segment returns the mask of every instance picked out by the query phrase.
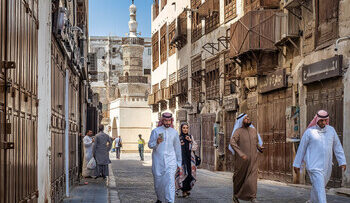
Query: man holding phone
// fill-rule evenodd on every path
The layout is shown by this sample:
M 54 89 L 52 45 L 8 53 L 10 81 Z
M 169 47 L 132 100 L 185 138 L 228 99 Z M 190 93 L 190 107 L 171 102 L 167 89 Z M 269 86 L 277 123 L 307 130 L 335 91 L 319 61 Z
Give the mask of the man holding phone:
M 157 203 L 164 202 L 175 202 L 175 175 L 177 168 L 181 166 L 182 162 L 181 151 L 181 146 L 179 138 L 178 133 L 173 127 L 173 119 L 171 113 L 163 113 L 158 124 L 158 127 L 153 130 L 148 144 L 149 148 L 153 149 L 152 156 L 152 171 L 154 178 L 154 184 L 155 190 L 157 197 Z

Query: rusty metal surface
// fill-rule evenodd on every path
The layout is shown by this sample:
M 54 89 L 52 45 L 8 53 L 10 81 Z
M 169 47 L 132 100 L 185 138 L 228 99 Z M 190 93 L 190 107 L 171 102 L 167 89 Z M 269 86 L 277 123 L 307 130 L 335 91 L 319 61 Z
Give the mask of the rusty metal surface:
M 292 164 L 293 160 L 292 153 L 292 144 L 286 142 L 286 118 L 285 113 L 286 107 L 291 105 L 291 89 L 285 89 L 283 90 L 276 91 L 265 94 L 259 96 L 258 113 L 258 131 L 262 137 L 265 149 L 263 153 L 259 158 L 259 177 L 266 179 L 275 180 L 283 182 L 292 182 Z
M 311 121 L 318 110 L 322 109 L 326 110 L 329 114 L 330 118 L 330 125 L 334 127 L 338 134 L 340 140 L 342 144 L 343 142 L 343 93 L 343 87 L 341 79 L 335 80 L 330 79 L 328 80 L 322 81 L 322 85 L 319 83 L 308 85 L 308 89 L 306 102 L 307 108 L 307 122 Z M 341 187 L 342 179 L 342 172 L 338 165 L 337 161 L 335 157 L 333 157 L 333 163 L 332 174 L 329 182 L 327 186 L 330 187 Z M 310 184 L 310 180 L 308 176 L 306 178 L 306 182 Z
M 38 193 L 37 186 L 37 98 L 37 30 L 38 26 L 37 16 L 38 4 L 37 0 L 3 0 L 0 4 L 0 57 L 1 61 L 0 80 L 0 140 L 2 147 L 7 149 L 0 149 L 0 202 L 8 203 L 19 202 L 37 202 Z M 4 66 L 9 64 L 14 66 L 10 67 Z

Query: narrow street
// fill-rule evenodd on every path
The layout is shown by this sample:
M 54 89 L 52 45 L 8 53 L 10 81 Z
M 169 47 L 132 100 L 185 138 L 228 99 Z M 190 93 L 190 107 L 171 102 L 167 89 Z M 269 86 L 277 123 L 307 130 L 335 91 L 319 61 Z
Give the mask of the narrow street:
M 112 167 L 116 182 L 116 188 L 121 202 L 155 202 L 156 198 L 153 187 L 153 178 L 151 170 L 151 154 L 146 154 L 144 162 L 139 161 L 138 154 L 122 154 L 120 160 L 115 160 L 115 154 L 111 154 L 112 159 Z M 231 173 L 223 172 L 212 172 L 207 170 L 199 169 L 197 176 L 198 180 L 192 192 L 190 197 L 185 199 L 180 197 L 176 199 L 176 202 L 184 203 L 187 202 L 195 202 L 206 203 L 214 202 L 218 203 L 231 202 L 232 190 L 232 177 Z M 264 203 L 302 203 L 308 200 L 310 190 L 298 187 L 288 186 L 286 184 L 269 181 L 263 181 L 259 181 L 258 190 L 258 201 Z M 327 198 L 329 203 L 341 203 L 350 202 L 350 198 L 337 195 L 328 195 Z M 244 203 L 246 201 L 240 201 Z M 110 191 L 110 193 L 115 191 Z

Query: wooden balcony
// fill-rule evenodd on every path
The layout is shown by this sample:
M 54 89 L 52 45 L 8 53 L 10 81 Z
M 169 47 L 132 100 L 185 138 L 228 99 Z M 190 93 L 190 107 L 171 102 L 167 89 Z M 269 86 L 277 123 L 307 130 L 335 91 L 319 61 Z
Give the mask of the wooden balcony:
M 155 20 L 159 14 L 159 5 L 157 0 L 154 4 L 153 2 L 152 8 L 153 14 L 153 20 Z
M 278 8 L 280 4 L 280 0 L 245 0 L 244 3 L 244 12 L 246 13 L 250 11 L 256 10 L 269 9 L 274 9 Z
M 164 89 L 162 89 L 158 90 L 155 94 L 155 103 L 158 103 L 165 100 L 164 95 Z
M 164 94 L 163 92 L 164 98 L 166 100 L 170 100 L 171 99 L 170 88 L 171 87 L 167 87 L 163 89 Z
M 281 31 L 281 24 L 279 20 L 278 22 L 279 16 L 275 14 L 277 14 L 278 10 L 261 10 L 257 11 L 250 11 L 239 20 L 231 25 L 230 32 L 231 36 L 230 43 L 230 58 L 235 58 L 242 54 L 246 53 L 250 51 L 256 51 L 260 50 L 265 51 L 276 51 L 277 47 L 275 46 L 276 40 L 276 31 Z
M 276 16 L 276 23 L 281 25 L 279 30 L 276 29 L 276 45 L 282 45 L 287 41 L 291 42 L 293 44 L 294 42 L 290 40 L 294 39 L 299 38 L 300 34 L 299 33 L 299 25 L 300 21 L 297 16 L 294 15 L 290 13 L 277 13 Z M 299 48 L 296 46 L 295 44 L 296 48 Z
M 152 105 L 155 104 L 155 95 L 154 94 L 150 94 L 149 96 L 148 94 L 148 105 Z
M 214 84 L 206 88 L 206 95 L 207 99 L 214 99 L 219 98 L 219 84 L 217 83 L 215 84 Z

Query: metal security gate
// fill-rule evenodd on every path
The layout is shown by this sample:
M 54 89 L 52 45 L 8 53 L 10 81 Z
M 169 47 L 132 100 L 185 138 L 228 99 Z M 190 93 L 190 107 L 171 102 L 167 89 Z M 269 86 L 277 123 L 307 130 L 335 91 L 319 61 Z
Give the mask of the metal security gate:
M 234 156 L 230 150 L 228 148 L 228 144 L 229 146 L 231 136 L 233 129 L 235 121 L 235 113 L 233 112 L 226 112 L 225 117 L 225 133 L 226 145 L 224 146 L 225 148 L 225 159 L 226 171 L 233 171 L 234 167 Z
M 38 193 L 37 180 L 37 109 L 38 102 L 37 97 L 37 70 L 38 50 L 37 46 L 38 34 L 38 4 L 37 0 L 2 0 L 0 4 L 0 64 L 1 68 L 0 73 L 0 157 L 0 202 L 8 203 L 23 202 L 37 202 Z
M 202 129 L 201 127 L 202 135 L 202 153 L 203 151 L 202 158 L 202 167 L 206 169 L 214 171 L 215 167 L 215 156 L 214 137 L 213 126 L 215 122 L 215 114 L 204 114 L 201 119 L 201 123 Z
M 286 107 L 291 105 L 291 89 L 282 89 L 284 90 L 279 90 L 260 95 L 258 103 L 258 131 L 263 138 L 265 150 L 259 160 L 259 174 L 261 178 L 280 181 L 283 182 L 292 182 L 293 179 L 292 174 L 292 164 L 293 160 L 292 153 L 292 144 L 286 142 Z
M 325 80 L 321 83 L 317 83 L 313 84 L 307 86 L 307 97 L 306 101 L 307 109 L 307 122 L 309 123 L 313 118 L 317 112 L 317 111 L 322 109 L 328 111 L 330 118 L 330 125 L 334 127 L 342 144 L 343 138 L 343 85 L 341 79 L 334 80 L 328 79 L 330 80 Z M 327 186 L 330 187 L 341 187 L 342 179 L 342 170 L 338 166 L 337 161 L 333 154 L 333 163 L 332 174 L 329 182 Z M 310 183 L 309 176 L 306 176 L 306 182 Z

